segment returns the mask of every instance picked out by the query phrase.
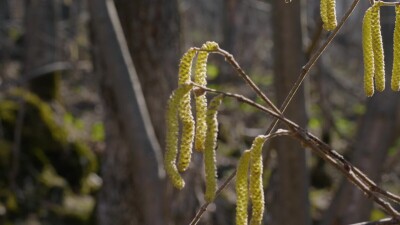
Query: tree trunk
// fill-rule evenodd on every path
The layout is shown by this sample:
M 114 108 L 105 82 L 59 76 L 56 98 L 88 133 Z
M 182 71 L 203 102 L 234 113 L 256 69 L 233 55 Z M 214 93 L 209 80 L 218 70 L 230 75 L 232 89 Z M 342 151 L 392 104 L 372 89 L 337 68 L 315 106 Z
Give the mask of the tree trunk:
M 177 0 L 138 0 L 134 1 L 128 0 L 114 0 L 115 4 L 128 45 L 143 91 L 152 122 L 155 128 L 157 137 L 163 147 L 164 146 L 165 128 L 164 113 L 167 100 L 173 89 L 177 87 L 177 78 L 180 55 L 180 26 L 178 6 Z
M 273 193 L 272 203 L 270 203 L 272 224 L 299 225 L 306 225 L 311 224 L 308 195 L 309 177 L 308 171 L 306 167 L 306 159 L 305 152 L 297 142 L 286 138 L 277 141 L 276 146 L 278 159 L 276 193 Z M 292 1 L 289 5 L 282 1 L 272 1 L 273 9 L 273 17 L 272 17 L 274 33 L 274 71 L 275 75 L 274 80 L 276 91 L 278 105 L 282 104 L 286 96 L 297 78 L 304 60 L 304 55 L 302 52 L 302 41 L 300 17 L 300 1 Z M 307 115 L 306 117 L 304 90 L 301 87 L 292 102 L 286 111 L 285 115 L 303 127 L 306 125 Z
M 59 17 L 60 4 L 58 0 L 31 0 L 26 2 L 26 12 L 25 21 L 26 25 L 25 46 L 26 51 L 24 68 L 25 74 L 31 74 L 48 64 L 54 63 L 55 61 L 59 60 L 60 47 L 58 43 L 59 39 L 57 35 L 57 24 L 60 18 Z M 40 75 L 30 81 L 30 89 L 36 94 L 44 100 L 51 100 L 57 97 L 60 75 L 57 71 L 51 71 Z
M 102 173 L 104 183 L 98 199 L 98 225 L 119 225 L 150 224 L 159 225 L 164 224 L 162 185 L 160 178 L 157 157 L 161 151 L 154 133 L 147 110 L 140 83 L 133 65 L 113 1 L 109 0 L 89 0 L 89 8 L 92 18 L 93 41 L 95 48 L 95 67 L 99 77 L 101 93 L 105 110 L 106 142 L 107 146 L 103 156 Z
M 385 55 L 386 75 L 386 90 L 382 93 L 377 92 L 373 97 L 368 99 L 366 112 L 361 119 L 359 125 L 351 160 L 357 166 L 370 178 L 376 182 L 380 181 L 381 175 L 388 152 L 389 148 L 393 145 L 396 138 L 396 132 L 398 129 L 395 121 L 399 121 L 398 112 L 399 103 L 400 99 L 398 94 L 390 90 L 390 77 L 393 59 L 393 40 L 392 38 L 395 20 L 393 10 L 389 7 L 382 7 L 381 11 L 382 31 Z M 344 181 L 335 196 L 330 207 L 327 211 L 323 224 L 327 225 L 334 224 L 347 224 L 369 220 L 371 211 L 373 207 L 373 202 L 366 197 L 361 191 L 349 182 Z
M 165 130 L 165 113 L 167 100 L 173 89 L 177 87 L 178 67 L 181 54 L 180 50 L 181 40 L 180 17 L 178 7 L 178 2 L 175 0 L 138 0 L 134 1 L 128 0 L 114 0 L 124 33 L 126 37 L 128 45 L 143 91 L 146 102 L 157 137 L 164 150 Z M 194 215 L 199 205 L 199 201 L 194 193 L 195 188 L 202 186 L 201 173 L 202 166 L 202 161 L 199 156 L 195 154 L 193 158 L 193 165 L 190 170 L 184 173 L 186 184 L 185 189 L 179 191 L 175 190 L 167 179 L 165 186 L 164 198 L 166 203 L 164 206 L 164 212 L 168 221 L 173 221 L 174 224 L 188 224 Z

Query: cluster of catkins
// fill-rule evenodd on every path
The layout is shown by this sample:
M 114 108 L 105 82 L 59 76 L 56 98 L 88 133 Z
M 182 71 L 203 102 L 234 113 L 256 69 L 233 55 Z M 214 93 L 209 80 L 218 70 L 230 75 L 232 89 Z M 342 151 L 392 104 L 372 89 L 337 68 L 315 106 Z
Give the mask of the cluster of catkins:
M 194 84 L 203 86 L 207 86 L 206 73 L 206 69 L 208 54 L 219 49 L 218 43 L 212 42 L 207 42 L 199 49 L 191 48 L 182 56 L 179 68 L 179 74 L 178 87 L 171 95 L 167 104 L 166 119 L 167 130 L 166 139 L 166 150 L 164 160 L 164 164 L 166 172 L 172 183 L 176 188 L 181 189 L 184 187 L 185 183 L 180 173 L 185 171 L 189 166 L 191 158 L 193 143 L 196 150 L 200 152 L 204 152 L 205 176 L 206 181 L 205 200 L 209 202 L 213 201 L 215 197 L 217 188 L 216 157 L 216 152 L 218 128 L 217 114 L 218 108 L 222 101 L 223 95 L 219 95 L 213 98 L 207 108 L 207 100 L 205 92 L 196 90 Z M 264 210 L 264 197 L 262 179 L 263 166 L 262 159 L 262 148 L 267 136 L 259 136 L 254 141 L 250 150 L 246 150 L 243 154 L 239 162 L 237 173 L 236 187 L 237 193 L 237 208 L 236 221 L 238 225 L 246 225 L 248 220 L 247 212 L 248 198 L 250 198 L 252 205 L 252 218 L 250 223 L 256 225 L 261 224 Z M 193 116 L 191 106 L 191 91 L 193 91 L 195 98 L 196 120 Z M 197 53 L 197 58 L 195 69 L 194 83 L 191 80 L 192 63 Z M 181 132 L 179 151 L 179 158 L 178 155 L 178 141 Z M 181 123 L 182 130 L 179 132 L 179 123 Z
M 380 7 L 384 4 L 380 1 L 376 1 L 366 12 L 363 21 L 362 31 L 364 63 L 364 90 L 367 96 L 371 96 L 374 94 L 374 90 L 383 91 L 385 88 L 385 70 L 384 57 L 380 21 Z M 395 27 L 393 40 L 394 44 L 394 53 L 392 73 L 391 84 L 392 91 L 400 91 L 400 13 L 400 5 L 395 5 L 396 17 Z
M 215 154 L 216 140 L 218 131 L 217 116 L 217 110 L 222 100 L 222 96 L 215 97 L 207 109 L 207 101 L 205 93 L 200 93 L 195 96 L 196 106 L 196 124 L 192 115 L 191 102 L 191 91 L 193 87 L 191 80 L 192 61 L 198 52 L 195 74 L 195 83 L 199 85 L 206 86 L 206 65 L 209 51 L 218 50 L 218 44 L 214 42 L 207 42 L 202 46 L 201 51 L 191 48 L 182 56 L 179 68 L 178 88 L 173 92 L 168 101 L 166 115 L 166 126 L 167 130 L 166 139 L 166 149 L 164 162 L 165 169 L 173 184 L 176 188 L 181 189 L 184 187 L 185 183 L 179 172 L 185 172 L 189 166 L 191 158 L 193 143 L 195 140 L 195 149 L 205 154 L 206 178 L 210 185 L 207 185 L 207 192 L 211 193 L 211 188 L 215 192 L 216 188 L 211 186 L 216 186 L 215 175 Z M 178 153 L 179 120 L 182 125 L 178 166 L 176 164 Z M 209 193 L 206 198 L 210 201 L 214 198 Z

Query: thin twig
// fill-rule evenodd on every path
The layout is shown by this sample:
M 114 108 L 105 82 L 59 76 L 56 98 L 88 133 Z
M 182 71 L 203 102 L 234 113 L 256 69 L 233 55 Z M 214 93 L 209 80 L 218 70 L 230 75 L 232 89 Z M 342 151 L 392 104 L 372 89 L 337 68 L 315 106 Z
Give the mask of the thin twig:
M 266 134 L 272 132 L 279 120 L 284 121 L 288 125 L 291 130 L 298 132 L 297 137 L 302 137 L 303 142 L 308 142 L 310 137 L 316 138 L 315 137 L 306 132 L 301 132 L 303 129 L 299 127 L 296 128 L 295 124 L 283 117 L 281 113 L 284 112 L 311 69 L 335 37 L 354 10 L 360 0 L 354 0 L 352 4 L 344 15 L 336 28 L 332 32 L 327 39 L 311 58 L 303 68 L 296 82 L 281 106 L 281 110 L 277 109 L 274 105 L 258 88 L 238 65 L 231 55 L 220 51 L 231 64 L 261 98 L 273 109 L 274 113 L 269 110 L 264 110 L 276 118 L 272 124 L 267 130 Z M 342 156 L 328 147 L 327 152 L 322 151 L 319 147 L 327 145 L 318 139 L 315 144 L 311 144 L 311 149 L 314 149 L 317 154 L 321 156 L 337 168 L 358 187 L 363 191 L 378 204 L 389 214 L 398 220 L 399 218 L 399 213 L 391 207 L 391 205 L 376 195 L 377 189 L 381 195 L 382 194 L 392 200 L 397 201 L 397 195 L 394 199 L 395 195 L 389 194 L 378 187 L 357 168 L 348 163 Z M 209 203 L 202 205 L 191 224 L 197 224 Z M 221 192 L 234 177 L 236 173 L 233 173 L 223 184 L 218 190 L 218 193 Z M 304 133 L 308 135 L 302 136 L 300 135 Z M 243 98 L 238 100 L 244 101 Z M 261 109 L 257 104 L 257 108 Z M 350 173 L 351 170 L 354 173 Z
M 384 218 L 386 219 L 382 219 L 377 221 L 370 221 L 358 223 L 352 224 L 350 225 L 394 225 L 398 224 L 398 221 L 392 218 Z
M 201 85 L 194 84 L 195 87 L 201 88 L 205 91 L 221 94 L 237 99 L 239 101 L 243 102 L 263 111 L 283 122 L 289 128 L 292 133 L 287 133 L 285 134 L 297 139 L 306 146 L 310 147 L 311 150 L 329 163 L 337 169 L 350 181 L 367 195 L 367 197 L 371 199 L 379 205 L 387 213 L 397 220 L 400 219 L 400 213 L 395 210 L 390 204 L 378 196 L 382 193 L 375 190 L 381 190 L 387 195 L 396 196 L 392 193 L 384 191 L 381 189 L 356 167 L 346 160 L 344 157 L 334 150 L 328 145 L 312 134 L 302 128 L 292 121 L 274 112 L 270 109 L 263 106 L 241 95 L 223 92 L 200 86 Z M 206 210 L 209 203 L 205 203 L 200 209 L 191 223 L 191 225 L 197 224 L 202 215 Z M 233 179 L 236 173 L 232 173 L 218 190 L 217 193 L 218 195 Z M 397 195 L 396 198 L 391 200 L 396 201 Z
M 337 26 L 331 33 L 327 39 L 323 44 L 310 59 L 302 69 L 302 71 L 298 77 L 297 81 L 294 84 L 288 95 L 285 99 L 281 107 L 282 114 L 283 113 L 284 113 L 287 107 L 298 90 L 305 78 L 309 73 L 309 72 L 316 62 L 320 57 L 322 54 L 330 44 L 347 20 L 352 13 L 359 2 L 361 0 L 354 0 L 352 4 L 348 10 L 346 12 Z M 274 124 L 275 127 L 277 122 L 277 120 Z

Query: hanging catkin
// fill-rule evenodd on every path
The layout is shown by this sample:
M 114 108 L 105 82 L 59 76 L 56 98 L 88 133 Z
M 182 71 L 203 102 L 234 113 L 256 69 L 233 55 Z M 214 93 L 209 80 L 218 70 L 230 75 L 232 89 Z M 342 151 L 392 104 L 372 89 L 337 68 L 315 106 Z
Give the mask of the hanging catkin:
M 320 10 L 321 18 L 323 22 L 323 28 L 328 31 L 331 31 L 335 29 L 337 25 L 336 15 L 336 11 L 335 6 L 336 8 L 335 0 L 321 0 L 320 3 Z
M 192 86 L 190 85 L 181 85 L 178 89 L 173 92 L 168 101 L 166 113 L 166 130 L 167 128 L 166 137 L 166 149 L 164 161 L 164 165 L 166 172 L 170 179 L 172 183 L 176 188 L 181 189 L 184 187 L 185 183 L 178 171 L 176 165 L 176 160 L 178 149 L 178 134 L 179 130 L 178 117 L 178 107 L 181 101 L 183 96 L 191 90 Z
M 393 42 L 393 47 L 394 51 L 393 56 L 393 65 L 391 83 L 391 87 L 393 91 L 399 91 L 400 87 L 400 6 L 396 4 L 395 9 L 396 13 L 395 30 L 394 28 Z
M 363 19 L 362 32 L 362 45 L 363 49 L 364 69 L 364 88 L 365 94 L 369 97 L 373 95 L 374 93 L 374 80 L 373 82 L 375 70 L 374 59 L 374 54 L 372 40 L 372 25 L 371 21 L 372 17 L 372 8 L 369 8 L 366 12 Z
M 207 129 L 206 119 L 207 105 L 207 99 L 204 92 L 195 96 L 196 110 L 196 121 L 195 144 L 195 149 L 199 151 L 203 151 L 204 149 L 205 138 Z M 201 50 L 207 50 L 205 51 L 201 51 L 198 53 L 195 73 L 194 82 L 202 86 L 207 86 L 207 73 L 206 75 L 207 69 L 206 70 L 207 65 L 208 51 L 214 50 L 218 49 L 218 44 L 214 42 L 206 42 L 201 48 Z
M 182 123 L 182 133 L 178 166 L 178 170 L 182 172 L 186 170 L 190 163 L 195 129 L 194 124 L 195 126 L 194 120 L 191 109 L 191 100 L 190 91 L 184 94 L 179 105 L 179 117 Z M 184 55 L 181 60 L 179 68 L 179 77 L 178 84 L 181 85 L 185 84 L 190 83 L 191 79 L 191 74 L 192 62 L 194 57 L 196 53 L 195 49 L 191 48 Z
M 217 116 L 218 108 L 221 103 L 223 96 L 219 95 L 212 99 L 208 108 L 207 115 L 206 114 L 207 132 L 205 142 L 204 159 L 205 169 L 206 183 L 205 200 L 210 203 L 215 197 L 215 193 L 217 188 L 216 159 L 216 153 L 215 151 L 217 143 L 218 125 Z
M 382 39 L 380 21 L 380 10 L 381 2 L 376 2 L 372 7 L 372 15 L 371 20 L 372 26 L 371 30 L 372 34 L 372 44 L 374 55 L 374 60 L 375 74 L 374 78 L 375 82 L 376 90 L 381 91 L 385 90 L 385 72 L 384 55 Z
M 252 215 L 250 223 L 252 225 L 260 225 L 262 221 L 264 210 L 264 195 L 262 179 L 263 170 L 262 153 L 262 148 L 266 139 L 266 136 L 261 135 L 256 137 L 250 149 L 251 153 L 250 179 L 250 197 L 252 205 Z
M 248 214 L 247 210 L 248 206 L 248 196 L 249 198 L 248 189 L 248 173 L 250 157 L 250 151 L 246 149 L 242 155 L 239 161 L 237 170 L 236 175 L 236 191 L 237 195 L 236 218 L 236 225 L 247 225 L 248 223 Z

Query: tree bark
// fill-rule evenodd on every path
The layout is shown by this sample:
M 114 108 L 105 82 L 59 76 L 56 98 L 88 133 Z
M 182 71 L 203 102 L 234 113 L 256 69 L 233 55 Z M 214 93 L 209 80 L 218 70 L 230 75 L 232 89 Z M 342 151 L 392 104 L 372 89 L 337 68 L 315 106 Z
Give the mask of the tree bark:
M 177 87 L 178 67 L 181 54 L 180 50 L 181 42 L 180 16 L 177 0 L 138 0 L 134 1 L 128 0 L 115 0 L 117 10 L 128 45 L 143 91 L 144 96 L 157 137 L 163 149 L 165 142 L 165 113 L 167 100 L 173 89 Z M 194 154 L 191 169 L 183 174 L 186 183 L 185 188 L 181 192 L 174 189 L 168 179 L 165 184 L 164 200 L 165 198 L 164 213 L 168 218 L 166 219 L 176 224 L 188 224 L 195 213 L 199 205 L 199 201 L 194 193 L 195 190 L 202 186 L 201 173 L 202 165 L 202 161 L 199 155 Z
M 285 138 L 277 141 L 276 146 L 278 159 L 276 192 L 270 204 L 271 210 L 271 224 L 300 225 L 306 225 L 311 224 L 308 195 L 309 177 L 308 171 L 306 167 L 306 159 L 305 152 L 297 142 Z M 300 1 L 294 1 L 286 5 L 284 1 L 272 1 L 273 11 L 272 17 L 274 34 L 273 38 L 274 42 L 274 81 L 276 92 L 278 105 L 282 104 L 287 94 L 296 80 L 303 62 L 304 62 L 304 55 L 302 51 L 302 41 L 300 17 Z M 305 127 L 307 119 L 305 107 L 305 100 L 303 88 L 300 88 L 297 94 L 286 111 L 285 115 L 289 118 L 297 122 L 300 126 Z
M 173 89 L 177 87 L 177 78 L 180 54 L 180 34 L 180 18 L 177 0 L 137 0 L 133 1 L 129 0 L 114 0 L 115 4 L 128 45 L 143 91 L 147 106 L 149 110 L 151 120 L 154 126 L 157 137 L 160 142 L 161 146 L 164 146 L 165 132 L 165 126 L 164 115 L 166 103 L 169 96 Z
M 381 10 L 382 31 L 385 55 L 386 83 L 386 90 L 382 93 L 377 92 L 373 97 L 368 99 L 366 107 L 366 112 L 363 116 L 360 121 L 352 154 L 351 160 L 357 166 L 370 178 L 376 182 L 380 181 L 381 175 L 389 149 L 394 143 L 398 129 L 396 121 L 400 119 L 398 113 L 400 99 L 397 93 L 390 90 L 390 77 L 393 59 L 393 40 L 392 38 L 395 20 L 393 10 L 387 7 L 382 7 Z M 373 207 L 373 202 L 366 197 L 361 191 L 349 182 L 344 181 L 335 196 L 330 207 L 327 211 L 323 224 L 327 225 L 334 224 L 349 224 L 369 220 L 371 211 Z
M 57 24 L 60 18 L 59 10 L 61 5 L 58 0 L 31 0 L 26 2 L 26 12 L 25 21 L 26 27 L 25 42 L 24 46 L 26 50 L 24 69 L 25 73 L 28 74 L 46 65 L 59 60 L 60 47 L 58 46 L 59 38 L 57 34 Z M 56 71 L 51 71 L 41 75 L 36 78 L 31 80 L 29 86 L 32 91 L 44 100 L 51 100 L 57 97 L 58 93 L 60 74 Z
M 106 142 L 107 146 L 103 156 L 102 173 L 104 183 L 98 199 L 98 225 L 119 225 L 150 224 L 159 225 L 164 224 L 162 188 L 159 172 L 158 157 L 161 151 L 151 124 L 139 80 L 132 62 L 114 4 L 112 0 L 89 0 L 89 8 L 92 18 L 92 27 L 95 50 L 95 67 L 98 74 L 105 112 Z

